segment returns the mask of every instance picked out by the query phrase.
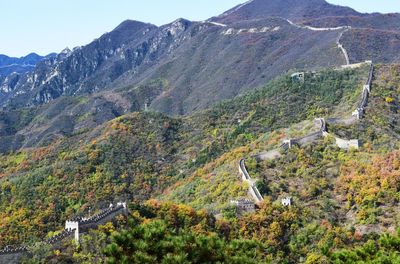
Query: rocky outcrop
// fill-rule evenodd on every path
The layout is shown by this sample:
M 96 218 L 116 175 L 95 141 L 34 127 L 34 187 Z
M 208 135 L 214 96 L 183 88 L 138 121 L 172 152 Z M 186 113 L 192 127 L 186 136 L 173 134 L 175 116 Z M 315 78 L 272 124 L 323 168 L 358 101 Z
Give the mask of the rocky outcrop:
M 18 106 L 26 106 L 45 103 L 62 95 L 72 95 L 82 92 L 92 92 L 109 82 L 117 77 L 128 69 L 130 69 L 143 60 L 150 47 L 146 40 L 153 30 L 158 30 L 155 26 L 134 21 L 125 21 L 110 33 L 104 35 L 86 46 L 76 48 L 72 51 L 68 50 L 61 52 L 54 60 L 48 60 L 38 64 L 35 70 L 27 74 L 21 75 L 18 82 L 11 87 L 7 82 L 3 86 L 8 85 L 10 92 L 0 97 L 0 104 Z

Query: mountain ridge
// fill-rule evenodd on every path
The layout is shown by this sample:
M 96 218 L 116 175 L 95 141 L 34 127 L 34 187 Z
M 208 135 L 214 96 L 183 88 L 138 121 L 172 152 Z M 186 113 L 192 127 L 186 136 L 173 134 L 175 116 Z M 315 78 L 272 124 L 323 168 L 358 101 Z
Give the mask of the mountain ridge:
M 97 49 L 96 43 L 112 35 L 118 37 L 118 32 L 112 32 L 87 46 L 77 49 L 64 59 L 57 63 L 45 65 L 38 65 L 36 72 L 26 76 L 19 76 L 16 82 L 3 82 L 3 90 L 8 90 L 8 94 L 3 95 L 3 101 L 0 94 L 0 104 L 7 105 L 32 105 L 44 103 L 65 93 L 72 95 L 78 92 L 93 92 L 97 90 L 106 88 L 116 80 L 120 82 L 119 87 L 134 84 L 142 78 L 140 74 L 150 69 L 150 72 L 159 71 L 163 64 L 170 63 L 182 56 L 179 51 L 183 50 L 184 56 L 194 56 L 193 52 L 200 54 L 205 52 L 204 58 L 206 63 L 210 62 L 214 63 L 210 53 L 215 53 L 209 46 L 214 45 L 217 52 L 226 47 L 228 37 L 222 33 L 223 27 L 207 23 L 191 22 L 184 20 L 178 20 L 170 24 L 159 28 L 152 27 L 144 34 L 139 32 L 140 38 L 128 43 L 125 47 L 123 43 L 120 47 L 107 47 L 104 52 Z M 246 36 L 255 39 L 250 41 L 256 41 L 260 38 L 254 34 L 243 34 L 243 36 L 231 36 L 233 46 L 245 41 Z M 269 30 L 264 33 L 260 32 L 260 36 L 264 38 L 264 42 L 270 40 L 268 34 L 273 35 L 277 33 Z M 166 113 L 183 114 L 191 110 L 173 110 L 163 109 Z M 192 46 L 200 46 L 200 42 L 205 42 L 202 47 L 208 47 L 203 50 L 192 50 Z M 292 36 L 282 33 L 285 38 L 295 38 L 300 34 L 306 33 L 298 31 Z M 222 99 L 234 97 L 238 92 L 229 92 L 227 98 L 224 94 Z M 96 52 L 92 59 L 88 60 L 86 52 Z M 238 66 L 244 69 L 248 63 L 243 60 Z M 199 81 L 207 82 L 209 76 L 202 76 Z M 331 63 L 321 62 L 317 63 L 324 68 Z M 303 41 L 309 46 L 313 45 L 306 37 Z M 185 89 L 184 83 L 180 83 L 177 89 Z M 24 94 L 28 90 L 24 87 L 33 87 L 29 93 Z M 182 79 L 176 71 L 174 78 Z M 199 34 L 206 34 L 196 38 L 196 43 L 192 41 Z M 79 67 L 79 73 L 74 73 L 75 67 Z M 82 56 L 87 58 L 84 66 Z M 285 31 L 291 31 L 292 29 L 285 27 Z M 279 71 L 270 77 L 278 76 Z M 103 71 L 100 65 L 106 65 Z M 277 28 L 282 21 L 272 28 Z M 75 79 L 71 80 L 72 75 L 76 75 Z M 299 53 L 292 56 L 301 57 Z M 185 48 L 181 48 L 181 44 L 185 44 Z M 179 69 L 179 71 L 187 71 L 187 69 Z M 175 50 L 180 56 L 174 55 Z M 289 70 L 289 65 L 283 68 Z M 171 84 L 178 82 L 170 80 Z M 215 46 L 214 42 L 221 43 Z M 217 65 L 210 64 L 211 68 Z M 57 74 L 60 68 L 61 75 Z M 206 37 L 207 33 L 213 34 Z M 121 77 L 126 79 L 121 82 Z M 249 23 L 248 28 L 253 27 Z M 277 45 L 274 49 L 280 49 Z M 121 54 L 113 54 L 118 51 Z M 180 65 L 176 65 L 177 71 Z M 159 75 L 151 78 L 159 78 Z M 236 51 L 232 50 L 234 56 Z M 332 63 L 339 65 L 336 61 Z M 198 71 L 195 75 L 202 73 Z
M 307 17 L 315 17 L 318 12 L 318 17 L 328 16 L 339 13 L 345 15 L 362 15 L 353 9 L 346 7 L 330 4 L 324 0 L 309 0 L 305 1 L 301 0 L 251 0 L 243 4 L 237 6 L 219 16 L 212 18 L 215 20 L 227 23 L 231 23 L 232 21 L 253 19 L 269 17 L 270 16 L 277 16 L 293 20 L 293 21 L 298 22 Z

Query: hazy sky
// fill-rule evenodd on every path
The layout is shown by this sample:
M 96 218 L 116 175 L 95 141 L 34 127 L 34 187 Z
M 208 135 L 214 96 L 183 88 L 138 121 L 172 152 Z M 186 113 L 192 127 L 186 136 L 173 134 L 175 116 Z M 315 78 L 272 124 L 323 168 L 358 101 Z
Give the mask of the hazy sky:
M 125 19 L 132 19 L 152 23 L 158 25 L 169 23 L 177 18 L 182 17 L 192 20 L 203 20 L 219 14 L 236 5 L 247 0 L 109 0 L 0 0 L 0 54 L 6 54 L 12 56 L 22 56 L 34 51 L 42 55 L 52 52 L 58 52 L 67 46 L 71 48 L 80 45 L 85 45 L 106 32 L 110 31 Z M 361 12 L 400 12 L 400 0 L 327 0 L 331 3 L 350 6 Z

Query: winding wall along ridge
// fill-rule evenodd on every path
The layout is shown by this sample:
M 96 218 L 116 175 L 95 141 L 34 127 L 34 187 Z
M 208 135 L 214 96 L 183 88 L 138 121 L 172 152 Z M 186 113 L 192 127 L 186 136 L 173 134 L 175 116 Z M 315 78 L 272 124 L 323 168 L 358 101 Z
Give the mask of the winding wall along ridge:
M 248 183 L 249 185 L 249 193 L 256 203 L 263 201 L 263 198 L 259 191 L 254 182 L 251 178 L 245 166 L 245 159 L 241 159 L 239 162 L 239 170 L 242 176 L 242 179 L 243 181 Z
M 342 52 L 344 55 L 346 61 L 346 65 L 350 65 L 350 61 L 347 50 L 344 47 L 340 42 L 340 40 L 345 32 L 349 31 L 351 27 L 346 28 L 344 31 L 343 30 L 340 34 L 337 40 L 338 49 L 339 47 L 342 51 Z
M 325 137 L 330 135 L 335 138 L 336 145 L 340 148 L 344 149 L 348 149 L 352 147 L 359 148 L 359 141 L 356 139 L 351 139 L 349 140 L 340 138 L 327 131 L 327 126 L 326 122 L 324 118 L 318 118 L 320 124 L 320 128 L 318 132 L 312 133 L 301 138 L 290 139 L 285 141 L 283 145 L 281 145 L 285 150 L 289 147 L 290 148 L 294 143 L 301 146 L 314 141 L 323 135 Z M 359 104 L 357 110 L 352 113 L 352 115 L 357 117 L 357 119 L 361 119 L 365 112 L 365 108 L 368 104 L 369 94 L 370 94 L 373 76 L 374 67 L 372 61 L 370 64 L 370 69 L 368 73 L 368 78 L 363 88 L 361 99 Z
M 342 52 L 344 56 L 346 63 L 346 65 L 350 65 L 350 61 L 347 50 L 344 47 L 340 42 L 340 40 L 345 32 L 349 31 L 351 28 L 351 26 L 343 26 L 327 28 L 318 28 L 310 26 L 304 25 L 300 25 L 293 22 L 288 19 L 286 19 L 287 22 L 292 25 L 298 28 L 311 30 L 312 31 L 328 31 L 343 30 L 339 35 L 337 39 L 336 43 L 338 47 Z
M 359 148 L 359 141 L 355 139 L 351 140 L 342 139 L 332 134 L 328 133 L 327 128 L 327 121 L 323 118 L 318 118 L 315 120 L 319 121 L 319 130 L 303 137 L 299 138 L 286 140 L 276 149 L 254 155 L 253 157 L 263 160 L 266 159 L 274 159 L 280 156 L 280 151 L 289 149 L 295 144 L 302 146 L 308 143 L 312 142 L 321 137 L 326 137 L 331 135 L 335 138 L 336 144 L 339 148 L 346 149 L 353 147 Z M 245 160 L 243 157 L 239 162 L 239 171 L 242 176 L 242 180 L 249 183 L 249 193 L 256 203 L 263 201 L 263 198 L 250 176 L 245 166 Z M 359 108 L 363 113 L 368 103 L 368 99 L 371 89 L 374 67 L 371 61 L 370 69 L 368 75 L 368 79 L 363 87 L 363 91 L 358 110 Z

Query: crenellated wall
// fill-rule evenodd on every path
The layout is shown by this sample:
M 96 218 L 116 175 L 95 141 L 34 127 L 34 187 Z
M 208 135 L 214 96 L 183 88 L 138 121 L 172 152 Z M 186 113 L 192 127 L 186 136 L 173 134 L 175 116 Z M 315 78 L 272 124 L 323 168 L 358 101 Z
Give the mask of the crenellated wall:
M 241 173 L 243 182 L 244 181 L 249 181 L 251 179 L 245 166 L 245 160 L 243 159 L 242 158 L 239 162 L 239 170 Z
M 259 202 L 263 201 L 263 198 L 259 191 L 257 187 L 253 184 L 254 185 L 250 186 L 250 190 L 249 188 L 250 193 L 254 198 L 255 196 L 255 200 Z
M 90 229 L 96 228 L 100 225 L 110 221 L 118 215 L 120 214 L 127 213 L 127 208 L 125 203 L 120 202 L 115 206 L 111 204 L 109 208 L 101 210 L 99 213 L 88 218 L 80 218 L 66 221 L 65 226 L 65 230 L 70 232 L 74 232 L 74 238 L 76 243 L 79 243 L 79 234 L 86 232 Z
M 322 137 L 323 135 L 321 131 L 317 131 L 319 132 L 315 132 L 300 138 L 293 139 L 293 140 L 296 145 L 303 146 L 313 142 L 318 139 Z
M 79 243 L 79 234 L 86 232 L 91 229 L 98 227 L 100 225 L 110 221 L 118 215 L 127 213 L 127 207 L 125 202 L 120 202 L 115 206 L 111 204 L 109 208 L 101 210 L 99 213 L 92 216 L 88 218 L 75 218 L 71 220 L 67 220 L 65 224 L 65 230 L 58 234 L 40 242 L 46 244 L 51 245 L 54 247 L 58 246 L 61 241 L 65 239 L 73 236 L 76 242 Z M 0 250 L 0 264 L 18 263 L 20 258 L 25 255 L 29 253 L 29 248 L 26 246 L 15 247 L 7 246 L 4 249 Z

